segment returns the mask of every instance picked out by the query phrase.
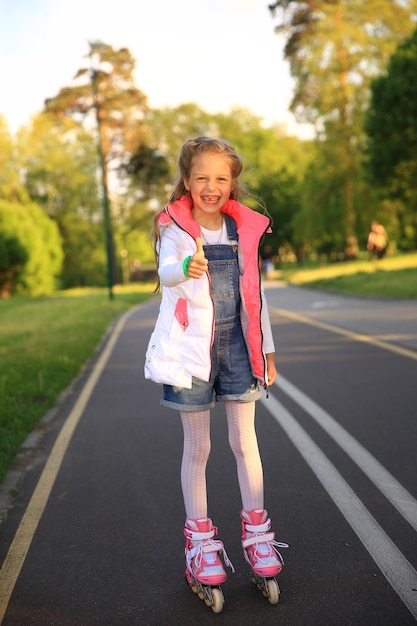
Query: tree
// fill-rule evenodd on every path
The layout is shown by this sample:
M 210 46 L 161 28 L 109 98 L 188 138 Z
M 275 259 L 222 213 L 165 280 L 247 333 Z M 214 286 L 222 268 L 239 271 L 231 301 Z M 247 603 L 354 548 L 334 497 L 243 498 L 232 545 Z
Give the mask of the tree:
M 339 150 L 337 178 L 341 187 L 343 219 L 342 225 L 345 241 L 356 235 L 355 221 L 358 203 L 357 198 L 360 166 L 357 150 L 363 139 L 363 116 L 369 99 L 369 84 L 372 77 L 377 75 L 397 46 L 414 28 L 413 16 L 417 9 L 417 0 L 328 0 L 278 0 L 269 7 L 278 20 L 276 31 L 286 37 L 284 56 L 289 61 L 291 72 L 295 79 L 295 90 L 291 108 L 298 120 L 315 124 L 318 137 L 322 142 L 332 141 L 334 146 L 343 147 Z M 329 180 L 329 193 L 335 182 Z
M 7 247 L 7 253 L 15 256 L 14 261 L 17 265 L 23 265 L 19 270 L 19 280 L 17 284 L 18 291 L 31 295 L 43 295 L 51 293 L 56 287 L 56 281 L 61 269 L 63 255 L 61 245 L 61 241 L 56 224 L 46 216 L 43 210 L 37 205 L 33 203 L 24 205 L 0 200 L 0 233 Z
M 390 59 L 386 72 L 372 82 L 370 106 L 365 121 L 365 128 L 368 139 L 366 151 L 368 157 L 367 168 L 371 177 L 388 197 L 401 203 L 402 210 L 398 214 L 401 223 L 400 234 L 402 246 L 417 248 L 417 82 L 417 29 L 397 50 Z
M 65 215 L 72 213 L 81 215 L 89 221 L 97 221 L 100 215 L 100 206 L 97 194 L 97 169 L 95 148 L 91 141 L 91 137 L 83 127 L 69 119 L 57 121 L 50 115 L 42 113 L 32 118 L 31 123 L 20 130 L 17 136 L 17 149 L 18 157 L 15 161 L 22 171 L 24 185 L 32 200 L 41 205 L 49 216 L 61 223 Z
M 169 171 L 169 165 L 167 159 L 160 150 L 143 143 L 139 147 L 135 154 L 133 154 L 126 168 L 127 173 L 131 176 L 133 181 L 137 184 L 142 196 L 149 198 L 156 198 L 159 194 L 159 189 L 168 183 Z
M 16 163 L 16 147 L 9 131 L 5 120 L 0 115 L 0 199 L 4 199 L 12 201 L 23 202 L 28 201 L 28 195 L 22 183 L 20 176 L 19 169 Z
M 61 234 L 64 253 L 61 282 L 64 288 L 87 284 L 106 285 L 103 218 L 97 191 L 97 163 L 95 147 L 89 134 L 84 127 L 70 118 L 56 119 L 49 114 L 42 113 L 34 117 L 29 125 L 18 132 L 15 166 L 23 172 L 23 182 L 31 200 L 43 208 L 46 214 L 55 221 Z
M 92 118 L 98 114 L 102 135 L 102 145 L 106 166 L 111 163 L 114 169 L 123 173 L 123 165 L 127 163 L 140 144 L 143 127 L 143 118 L 147 109 L 146 96 L 135 85 L 133 74 L 136 63 L 127 47 L 116 50 L 111 45 L 92 43 L 90 47 L 90 67 L 80 68 L 75 77 L 75 85 L 61 89 L 58 95 L 45 101 L 45 110 L 59 117 L 69 116 L 78 121 L 83 121 L 90 129 L 94 122 Z
M 292 252 L 298 253 L 296 234 L 294 231 L 294 218 L 300 209 L 300 200 L 301 190 L 299 180 L 284 167 L 274 174 L 261 176 L 258 183 L 257 193 L 262 199 L 265 204 L 272 219 L 272 234 L 267 237 L 267 242 L 272 248 L 274 256 L 280 261 L 284 260 L 287 253 Z
M 109 280 L 113 283 L 117 282 L 116 261 L 114 246 L 111 209 L 109 198 L 111 192 L 115 194 L 126 185 L 125 177 L 127 164 L 142 142 L 143 117 L 147 107 L 145 95 L 135 86 L 133 74 L 135 61 L 127 47 L 116 50 L 111 46 L 100 42 L 90 42 L 90 68 L 81 68 L 77 73 L 75 86 L 62 88 L 57 96 L 45 100 L 45 110 L 59 117 L 70 116 L 91 126 L 93 113 L 95 118 L 97 134 L 97 141 L 102 179 L 102 194 L 105 217 L 104 224 L 106 235 Z
M 162 109 L 155 109 L 147 112 L 144 119 L 148 132 L 149 137 L 148 144 L 159 151 L 166 158 L 169 168 L 169 174 L 172 182 L 177 173 L 177 158 L 182 145 L 187 138 L 213 134 L 217 133 L 217 126 L 213 124 L 214 116 L 204 111 L 196 103 L 186 103 L 173 108 L 166 107 Z
M 276 32 L 286 37 L 284 56 L 289 61 L 291 73 L 297 81 L 291 107 L 300 121 L 310 122 L 324 128 L 326 122 L 341 121 L 351 126 L 357 113 L 364 110 L 368 99 L 367 88 L 371 78 L 380 72 L 397 46 L 414 28 L 413 16 L 417 9 L 416 0 L 321 0 L 278 0 L 269 6 L 273 15 L 277 17 Z

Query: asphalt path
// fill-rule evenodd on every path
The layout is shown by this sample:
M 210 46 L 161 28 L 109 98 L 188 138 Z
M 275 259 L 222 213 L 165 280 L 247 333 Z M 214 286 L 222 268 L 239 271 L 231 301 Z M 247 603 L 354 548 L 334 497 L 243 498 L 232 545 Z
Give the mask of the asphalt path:
M 257 429 L 265 476 L 265 500 L 278 540 L 291 544 L 283 553 L 286 563 L 279 579 L 282 594 L 278 606 L 271 606 L 251 582 L 240 546 L 240 500 L 233 455 L 228 446 L 225 419 L 221 404 L 212 411 L 212 451 L 208 467 L 209 510 L 236 570 L 224 583 L 225 605 L 223 613 L 215 616 L 184 582 L 184 512 L 179 478 L 182 448 L 182 430 L 177 412 L 159 406 L 161 387 L 143 379 L 143 357 L 159 304 L 157 298 L 129 312 L 115 323 L 98 352 L 66 395 L 52 419 L 44 420 L 41 440 L 23 458 L 29 459 L 0 528 L 0 623 L 6 626 L 81 626 L 208 624 L 217 623 L 235 626 L 280 624 L 285 626 L 328 625 L 396 626 L 414 624 L 417 619 L 417 456 L 417 302 L 342 297 L 269 283 L 267 293 L 277 350 L 279 377 L 269 396 L 257 403 Z

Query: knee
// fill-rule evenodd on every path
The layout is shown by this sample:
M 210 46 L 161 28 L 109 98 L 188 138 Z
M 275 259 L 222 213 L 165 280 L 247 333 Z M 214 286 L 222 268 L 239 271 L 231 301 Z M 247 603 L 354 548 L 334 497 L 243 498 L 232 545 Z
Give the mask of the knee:
M 242 438 L 234 436 L 229 436 L 229 444 L 232 451 L 236 459 L 241 459 L 245 458 L 246 454 L 246 447 Z
M 189 455 L 193 463 L 197 464 L 206 463 L 208 460 L 211 450 L 211 442 L 202 440 L 200 441 L 194 442 L 192 446 L 190 446 Z

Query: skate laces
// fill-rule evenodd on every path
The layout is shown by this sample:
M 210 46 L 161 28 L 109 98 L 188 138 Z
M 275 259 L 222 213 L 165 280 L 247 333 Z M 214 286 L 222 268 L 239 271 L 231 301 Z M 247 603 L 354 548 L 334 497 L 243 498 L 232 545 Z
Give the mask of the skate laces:
M 186 563 L 189 570 L 191 571 L 191 565 L 193 558 L 196 567 L 200 569 L 203 559 L 208 566 L 216 566 L 216 557 L 217 553 L 221 552 L 226 566 L 230 567 L 233 573 L 235 569 L 229 558 L 222 542 L 218 540 L 206 540 L 191 548 L 187 551 L 186 558 Z
M 190 572 L 192 571 L 191 565 L 193 560 L 197 569 L 199 569 L 203 561 L 210 567 L 216 567 L 217 553 L 221 552 L 226 566 L 230 567 L 233 573 L 235 569 L 227 554 L 222 541 L 212 539 L 217 531 L 217 527 L 212 527 L 212 529 L 206 532 L 197 532 L 187 528 L 184 533 L 190 543 L 190 547 L 186 551 L 186 565 Z M 192 546 L 192 541 L 198 541 L 197 545 Z
M 271 526 L 271 522 L 268 518 L 263 524 L 255 525 L 244 523 L 245 530 L 252 535 L 242 540 L 242 546 L 244 549 L 245 559 L 252 565 L 247 553 L 247 548 L 254 545 L 253 554 L 258 561 L 265 565 L 276 555 L 281 564 L 284 565 L 284 560 L 278 548 L 286 548 L 290 547 L 287 543 L 275 541 L 275 532 L 268 532 Z

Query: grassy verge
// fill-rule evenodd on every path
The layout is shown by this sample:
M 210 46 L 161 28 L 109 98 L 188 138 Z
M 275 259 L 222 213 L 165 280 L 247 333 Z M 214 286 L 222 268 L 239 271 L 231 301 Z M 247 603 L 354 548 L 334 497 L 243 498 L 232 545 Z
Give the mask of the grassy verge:
M 47 298 L 14 298 L 0 302 L 0 484 L 21 444 L 46 410 L 55 404 L 59 395 L 79 373 L 83 365 L 93 353 L 110 322 L 127 309 L 149 297 L 152 286 L 139 286 L 135 289 L 115 289 L 115 299 L 110 300 L 105 290 L 77 290 L 59 293 Z
M 410 254 L 387 258 L 380 261 L 374 261 L 362 260 L 344 263 L 336 263 L 324 266 L 305 269 L 293 265 L 285 267 L 275 273 L 275 277 L 294 285 L 370 296 L 404 298 L 417 298 L 417 253 Z

